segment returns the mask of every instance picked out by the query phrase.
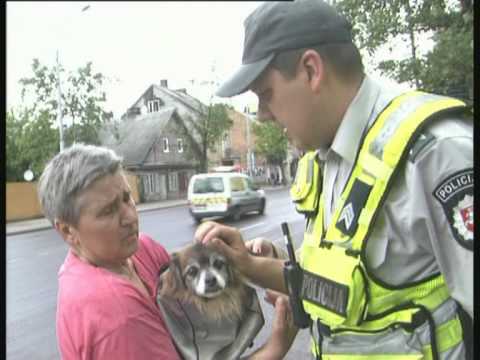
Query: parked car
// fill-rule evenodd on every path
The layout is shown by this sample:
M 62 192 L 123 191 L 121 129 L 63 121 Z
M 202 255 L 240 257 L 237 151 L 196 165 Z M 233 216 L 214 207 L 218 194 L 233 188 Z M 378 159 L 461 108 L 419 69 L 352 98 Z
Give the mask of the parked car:
M 266 203 L 265 193 L 255 185 L 249 176 L 235 172 L 229 172 L 219 173 L 206 173 L 193 175 L 190 180 L 188 188 L 188 199 L 190 212 L 194 220 L 198 223 L 204 218 L 213 216 L 230 217 L 238 221 L 242 215 L 248 212 L 256 211 L 260 214 L 264 214 Z

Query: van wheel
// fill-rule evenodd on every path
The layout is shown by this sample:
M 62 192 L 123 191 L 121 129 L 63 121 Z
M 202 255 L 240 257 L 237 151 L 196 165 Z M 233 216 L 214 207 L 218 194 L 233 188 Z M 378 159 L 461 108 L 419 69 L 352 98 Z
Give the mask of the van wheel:
M 241 213 L 240 208 L 236 208 L 232 215 L 231 214 L 231 218 L 235 221 L 239 221 L 241 218 Z
M 259 213 L 260 215 L 264 215 L 265 212 L 266 202 L 264 198 L 261 203 L 261 205 L 259 209 Z

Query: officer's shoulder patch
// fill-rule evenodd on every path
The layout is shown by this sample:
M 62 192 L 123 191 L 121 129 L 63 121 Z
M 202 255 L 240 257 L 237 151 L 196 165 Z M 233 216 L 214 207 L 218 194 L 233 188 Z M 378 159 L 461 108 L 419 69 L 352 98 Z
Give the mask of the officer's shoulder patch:
M 474 227 L 474 196 L 473 192 L 474 182 L 473 167 L 456 172 L 445 179 L 434 189 L 433 195 L 441 204 L 447 218 L 452 234 L 459 244 L 469 250 L 473 251 Z
M 409 152 L 408 159 L 410 162 L 414 163 L 417 157 L 421 152 L 429 147 L 433 142 L 436 139 L 434 135 L 428 132 L 422 132 L 424 133 L 420 133 L 420 134 L 414 142 Z

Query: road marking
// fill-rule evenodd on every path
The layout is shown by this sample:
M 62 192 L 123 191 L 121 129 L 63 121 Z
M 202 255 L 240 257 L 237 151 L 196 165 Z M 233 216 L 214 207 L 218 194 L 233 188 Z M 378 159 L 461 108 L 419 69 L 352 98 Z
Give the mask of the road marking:
M 248 226 L 240 228 L 239 230 L 244 231 L 248 230 L 255 227 L 261 226 L 265 224 L 265 222 L 262 222 Z

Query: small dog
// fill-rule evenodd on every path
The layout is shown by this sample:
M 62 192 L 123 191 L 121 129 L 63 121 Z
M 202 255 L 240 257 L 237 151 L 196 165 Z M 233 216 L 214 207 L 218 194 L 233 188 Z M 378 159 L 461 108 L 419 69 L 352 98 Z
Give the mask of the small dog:
M 164 271 L 159 278 L 159 297 L 167 296 L 195 306 L 201 314 L 210 319 L 219 321 L 223 319 L 236 320 L 242 318 L 248 297 L 247 286 L 243 277 L 227 260 L 223 255 L 216 251 L 199 243 L 195 243 L 171 254 L 171 259 L 168 270 Z

